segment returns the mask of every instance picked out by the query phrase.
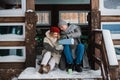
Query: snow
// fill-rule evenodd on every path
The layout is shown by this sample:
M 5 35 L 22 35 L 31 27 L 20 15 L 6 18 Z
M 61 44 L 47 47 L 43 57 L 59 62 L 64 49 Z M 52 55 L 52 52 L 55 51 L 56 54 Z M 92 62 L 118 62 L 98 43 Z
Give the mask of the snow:
M 118 63 L 115 51 L 114 46 L 112 40 L 111 35 L 109 30 L 104 30 L 102 31 L 104 40 L 107 53 L 108 57 L 109 64 L 112 65 L 118 65 Z
M 18 79 L 21 79 L 19 80 L 24 79 L 31 79 L 29 80 L 34 79 L 32 80 L 39 79 L 64 79 L 62 78 L 67 79 L 71 79 L 69 78 L 74 79 L 78 80 L 76 79 L 79 78 L 80 79 L 81 78 L 85 80 L 93 80 L 93 78 L 102 78 L 101 74 L 101 70 L 100 69 L 98 70 L 84 69 L 84 67 L 82 72 L 78 72 L 74 71 L 70 74 L 69 74 L 65 71 L 58 69 L 57 68 L 52 71 L 51 71 L 47 74 L 40 74 L 38 71 L 40 67 L 37 63 L 38 61 L 38 59 L 36 59 L 36 67 L 28 67 L 22 72 L 21 73 L 18 77 Z
M 120 34 L 111 34 L 112 39 L 120 39 Z
M 40 74 L 38 71 L 39 67 L 38 69 L 33 67 L 29 67 L 27 68 L 19 75 L 18 79 L 64 79 L 62 78 L 66 79 L 70 79 L 69 78 L 75 79 L 80 78 L 78 79 L 82 78 L 84 79 L 88 79 L 92 78 L 90 79 L 97 78 L 102 78 L 101 75 L 101 71 L 99 70 L 83 70 L 83 72 L 79 72 L 79 73 L 75 71 L 72 72 L 74 73 L 69 74 L 65 71 L 63 71 L 59 69 L 58 69 L 51 71 L 47 74 Z
M 25 38 L 23 36 L 14 34 L 3 34 L 5 35 L 0 35 L 0 41 L 24 41 Z
M 10 56 L 0 56 L 0 62 L 25 62 L 25 58 L 23 57 L 21 57 L 13 55 L 8 55 Z
M 115 55 L 117 56 L 117 60 L 120 60 L 120 55 Z

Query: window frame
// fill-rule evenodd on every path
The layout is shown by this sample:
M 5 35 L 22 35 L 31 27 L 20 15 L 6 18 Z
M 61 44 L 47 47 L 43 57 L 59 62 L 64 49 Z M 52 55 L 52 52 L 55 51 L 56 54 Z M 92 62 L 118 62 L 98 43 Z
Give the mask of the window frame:
M 105 5 L 104 0 L 99 0 L 99 10 L 101 11 L 101 15 L 107 15 L 105 16 L 114 15 L 120 15 L 120 11 L 120 6 L 118 6 L 119 8 L 117 9 L 108 9 L 104 7 L 104 3 Z
M 120 45 L 114 45 L 114 48 L 120 48 Z M 117 59 L 120 60 L 120 55 L 118 55 L 116 54 Z
M 23 26 L 23 35 L 19 36 L 19 40 L 16 36 L 16 38 L 11 38 L 7 39 L 9 38 L 5 39 L 0 39 L 0 41 L 25 41 L 25 23 L 0 23 L 0 27 L 3 26 L 10 26 L 8 25 L 12 26 L 21 25 Z M 5 36 L 4 34 L 3 36 Z M 2 35 L 1 34 L 1 36 L 2 36 Z
M 5 58 L 6 59 L 5 57 L 1 57 L 0 55 L 0 62 L 25 62 L 26 56 L 26 50 L 25 46 L 18 46 L 20 47 L 16 46 L 11 46 L 7 47 L 3 46 L 0 46 L 0 49 L 23 49 L 23 56 L 19 57 L 19 59 L 14 59 L 14 58 L 6 60 L 3 59 Z
M 120 25 L 120 22 L 101 22 L 101 29 L 103 29 L 103 25 L 110 25 L 111 24 L 112 25 L 116 24 Z M 112 39 L 120 39 L 120 34 L 118 33 L 113 33 L 115 34 L 111 34 Z M 109 30 L 108 28 L 107 30 Z M 111 32 L 111 31 L 110 30 L 110 32 Z
M 68 12 L 69 13 L 75 12 L 78 13 L 78 23 L 72 23 L 72 24 L 76 24 L 76 25 L 88 25 L 87 16 L 86 16 L 86 21 L 87 23 L 80 23 L 80 16 L 79 16 L 80 13 L 85 12 L 89 13 L 89 11 L 86 10 L 86 11 L 83 10 L 83 11 L 81 10 L 80 12 L 79 10 L 68 10 L 68 11 L 61 10 L 59 11 L 59 21 L 61 19 L 61 15 L 60 15 L 62 12 L 65 12 L 66 13 Z M 68 21 L 65 22 L 69 23 Z M 70 22 L 71 23 L 71 22 Z
M 4 10 L 6 9 L 0 10 L 0 17 L 10 17 L 17 16 L 15 17 L 20 16 L 25 16 L 26 6 L 26 0 L 21 0 L 21 8 L 19 9 L 8 9 Z
M 43 24 L 39 22 L 39 20 L 38 18 L 37 25 L 38 26 L 50 26 L 51 24 L 51 11 L 47 10 L 43 11 L 36 11 L 36 13 L 38 17 L 39 18 L 38 12 L 39 13 L 45 13 L 43 12 L 48 13 L 48 21 L 49 21 L 47 25 L 47 23 Z

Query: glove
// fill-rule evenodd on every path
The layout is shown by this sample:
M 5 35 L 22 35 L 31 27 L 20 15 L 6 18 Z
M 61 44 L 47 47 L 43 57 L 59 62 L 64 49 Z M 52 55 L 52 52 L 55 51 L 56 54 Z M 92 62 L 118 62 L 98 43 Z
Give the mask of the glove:
M 55 46 L 52 52 L 55 53 L 59 53 L 59 50 L 56 50 Z
M 55 46 L 55 49 L 58 50 L 63 50 L 63 45 L 59 45 Z
M 62 35 L 61 34 L 60 39 L 67 39 L 67 36 L 66 35 Z

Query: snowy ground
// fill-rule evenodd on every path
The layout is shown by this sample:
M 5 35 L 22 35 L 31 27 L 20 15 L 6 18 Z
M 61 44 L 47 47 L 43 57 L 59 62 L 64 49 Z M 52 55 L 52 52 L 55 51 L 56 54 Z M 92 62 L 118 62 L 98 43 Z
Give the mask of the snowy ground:
M 94 78 L 101 78 L 100 74 L 101 76 L 101 74 L 100 70 L 95 71 L 93 70 L 82 70 L 84 71 L 79 73 L 75 71 L 72 72 L 74 73 L 69 74 L 65 71 L 60 71 L 62 70 L 57 69 L 48 73 L 49 74 L 41 74 L 37 72 L 39 71 L 35 68 L 33 67 L 29 67 L 27 68 L 19 75 L 18 79 L 64 79 L 62 78 L 67 79 L 76 79 L 80 78 L 78 79 L 82 78 L 85 79 L 92 78 L 88 80 L 90 80 Z
M 62 78 L 67 79 L 72 79 L 77 80 L 78 77 L 79 79 L 82 78 L 84 80 L 95 80 L 92 78 L 101 78 L 101 71 L 99 70 L 95 70 L 97 71 L 88 69 L 83 69 L 83 71 L 78 73 L 79 72 L 74 71 L 70 74 L 69 74 L 65 71 L 59 70 L 61 69 L 56 69 L 52 71 L 51 71 L 47 74 L 41 74 L 38 72 L 39 68 L 39 65 L 36 64 L 36 68 L 32 67 L 29 67 L 24 70 L 19 76 L 18 79 L 34 79 L 32 80 L 37 79 L 64 79 Z M 17 78 L 16 79 L 14 78 L 13 80 L 16 80 Z

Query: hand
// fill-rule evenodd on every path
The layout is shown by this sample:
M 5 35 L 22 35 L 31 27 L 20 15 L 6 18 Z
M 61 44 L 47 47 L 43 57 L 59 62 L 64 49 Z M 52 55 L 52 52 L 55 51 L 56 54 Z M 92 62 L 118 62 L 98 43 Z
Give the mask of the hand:
M 60 35 L 58 35 L 57 39 L 59 40 L 60 39 Z
M 59 50 L 55 50 L 54 53 L 59 54 Z
M 65 35 L 61 35 L 60 38 L 63 39 L 67 39 L 67 36 Z

